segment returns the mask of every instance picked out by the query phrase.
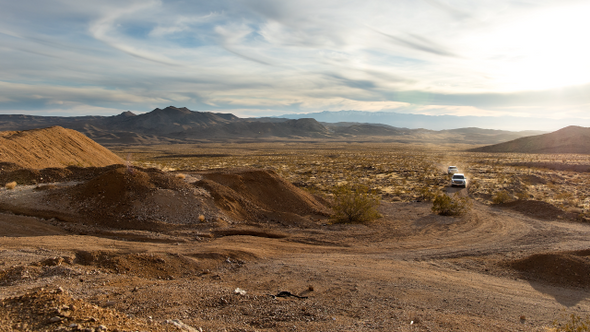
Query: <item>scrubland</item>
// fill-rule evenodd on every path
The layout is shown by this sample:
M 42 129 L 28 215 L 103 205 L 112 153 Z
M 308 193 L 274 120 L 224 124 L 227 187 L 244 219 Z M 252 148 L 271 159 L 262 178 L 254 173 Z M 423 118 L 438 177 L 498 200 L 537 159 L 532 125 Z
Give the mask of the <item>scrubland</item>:
M 584 218 L 590 217 L 590 155 L 555 154 L 487 153 L 465 152 L 466 146 L 452 146 L 412 145 L 393 143 L 302 142 L 288 143 L 267 143 L 175 145 L 151 147 L 113 148 L 122 157 L 137 165 L 162 169 L 191 171 L 221 168 L 248 167 L 273 169 L 290 182 L 313 193 L 330 196 L 335 186 L 350 183 L 367 185 L 372 191 L 380 195 L 384 201 L 400 201 L 404 202 L 430 200 L 437 194 L 447 191 L 450 181 L 445 169 L 450 165 L 455 165 L 469 178 L 469 194 L 475 199 L 487 204 L 520 200 L 534 200 L 543 201 Z

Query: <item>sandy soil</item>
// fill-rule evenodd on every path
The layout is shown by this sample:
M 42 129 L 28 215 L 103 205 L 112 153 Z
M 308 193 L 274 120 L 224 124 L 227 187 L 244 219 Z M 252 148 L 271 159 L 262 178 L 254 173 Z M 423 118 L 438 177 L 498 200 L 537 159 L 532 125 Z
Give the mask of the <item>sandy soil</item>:
M 121 158 L 81 133 L 71 129 L 55 126 L 47 128 L 19 131 L 0 131 L 0 171 L 4 169 L 6 163 L 12 163 L 31 168 L 64 167 L 71 165 L 87 167 L 92 166 L 105 166 L 124 162 Z
M 383 218 L 369 225 L 330 224 L 321 202 L 284 182 L 271 172 L 188 173 L 182 184 L 171 178 L 164 182 L 156 172 L 131 175 L 110 170 L 102 176 L 124 176 L 122 182 L 129 184 L 116 190 L 100 189 L 101 196 L 89 190 L 98 188 L 98 180 L 53 184 L 41 191 L 37 186 L 20 186 L 13 190 L 0 189 L 0 331 L 136 331 L 548 331 L 563 313 L 589 314 L 590 225 L 561 218 L 538 218 L 544 206 L 536 206 L 534 215 L 514 206 L 500 207 L 475 203 L 470 212 L 461 217 L 445 217 L 431 214 L 431 202 L 384 202 L 379 208 Z M 118 190 L 126 194 L 129 204 L 118 207 L 123 215 L 139 210 L 150 227 L 136 227 L 139 223 L 128 223 L 123 227 L 112 227 L 117 214 L 97 214 L 103 203 L 115 198 Z M 169 207 L 170 200 L 162 199 L 182 194 L 187 204 L 198 204 L 191 213 L 183 210 L 185 205 Z M 163 209 L 138 210 L 140 200 Z M 165 206 L 167 213 L 186 217 L 160 221 Z M 262 199 L 269 189 L 278 188 L 273 199 Z M 247 185 L 253 178 L 267 184 L 259 187 Z M 95 205 L 85 198 L 84 194 L 95 195 Z M 280 291 L 299 296 L 281 297 Z M 55 193 L 63 194 L 61 200 L 55 198 Z

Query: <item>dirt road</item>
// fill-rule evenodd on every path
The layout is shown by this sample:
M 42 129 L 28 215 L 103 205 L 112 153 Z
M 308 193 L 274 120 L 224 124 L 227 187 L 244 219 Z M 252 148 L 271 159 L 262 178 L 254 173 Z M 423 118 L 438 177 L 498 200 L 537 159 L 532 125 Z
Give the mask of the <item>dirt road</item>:
M 0 215 L 0 223 L 21 229 L 18 233 L 4 226 L 0 239 L 0 294 L 4 301 L 40 287 L 50 289 L 61 287 L 69 297 L 97 306 L 87 310 L 109 310 L 115 313 L 99 322 L 108 328 L 125 330 L 123 321 L 133 320 L 151 330 L 176 330 L 233 331 L 546 331 L 563 310 L 585 316 L 590 310 L 588 284 L 572 286 L 565 278 L 544 278 L 545 274 L 533 274 L 514 268 L 515 263 L 537 254 L 584 250 L 590 246 L 590 225 L 560 220 L 539 220 L 508 210 L 478 204 L 465 216 L 457 218 L 432 215 L 429 203 L 384 203 L 380 208 L 384 218 L 371 225 L 327 225 L 309 229 L 268 227 L 259 230 L 258 236 L 242 235 L 235 228 L 231 236 L 202 236 L 180 232 L 174 241 L 151 241 L 153 235 L 145 236 L 143 242 L 120 240 L 115 236 L 103 237 L 67 233 L 55 222 L 6 214 Z M 38 323 L 22 315 L 8 322 L 14 327 L 27 321 L 29 328 L 67 328 L 72 324 L 91 326 L 83 312 L 56 323 L 45 321 Z M 56 257 L 66 257 L 59 265 L 33 264 Z M 287 291 L 305 298 L 275 296 L 281 291 Z M 579 272 L 563 261 L 564 274 Z M 264 237 L 279 232 L 285 236 L 278 238 Z M 235 292 L 237 288 L 245 291 L 244 296 Z M 546 270 L 554 269 L 547 261 Z

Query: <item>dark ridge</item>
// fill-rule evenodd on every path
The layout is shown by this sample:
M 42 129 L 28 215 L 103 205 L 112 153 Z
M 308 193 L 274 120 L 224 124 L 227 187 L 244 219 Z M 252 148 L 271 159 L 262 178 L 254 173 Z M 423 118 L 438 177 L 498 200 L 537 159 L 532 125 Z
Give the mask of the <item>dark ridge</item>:
M 468 150 L 474 152 L 491 152 L 514 153 L 540 153 L 561 154 L 565 153 L 586 154 L 590 154 L 590 128 L 577 126 L 569 126 L 551 133 L 540 135 L 527 137 L 523 137 L 507 142 Z
M 385 142 L 445 144 L 486 144 L 502 142 L 524 136 L 524 132 L 515 132 L 474 128 L 466 128 L 438 131 L 423 129 L 414 129 L 402 128 L 384 124 L 345 122 L 333 123 L 319 122 L 313 118 L 290 119 L 286 118 L 240 118 L 232 114 L 192 111 L 185 107 L 169 106 L 163 109 L 157 108 L 148 113 L 138 114 L 128 111 L 112 116 L 55 117 L 20 115 L 0 115 L 0 131 L 16 131 L 55 126 L 57 125 L 80 132 L 97 142 L 104 145 L 129 144 L 146 145 L 188 143 L 231 140 L 239 143 L 256 142 L 263 140 L 320 140 L 326 139 L 345 140 L 350 142 L 377 141 Z

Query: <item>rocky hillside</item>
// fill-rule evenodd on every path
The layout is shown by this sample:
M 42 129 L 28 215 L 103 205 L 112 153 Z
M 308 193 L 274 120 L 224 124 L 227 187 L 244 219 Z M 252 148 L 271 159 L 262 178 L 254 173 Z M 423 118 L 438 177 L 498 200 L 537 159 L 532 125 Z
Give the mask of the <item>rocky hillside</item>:
M 495 152 L 518 153 L 550 153 L 554 154 L 565 153 L 590 154 L 590 128 L 575 126 L 568 126 L 557 131 L 546 134 L 520 138 L 507 142 L 469 150 L 475 152 Z
M 49 128 L 20 131 L 10 131 L 0 132 L 0 162 L 14 163 L 22 167 L 38 169 L 52 167 L 64 167 L 72 165 L 83 166 L 104 166 L 123 163 L 123 160 L 107 149 L 77 131 L 55 126 Z
M 192 111 L 188 109 L 171 106 L 162 109 L 157 108 L 150 112 L 137 115 L 131 112 L 124 112 L 115 116 L 52 117 L 19 115 L 0 115 L 0 130 L 24 130 L 57 125 L 79 131 L 100 144 L 136 144 L 140 145 L 233 140 L 243 141 L 250 140 L 324 139 L 349 140 L 365 139 L 406 143 L 491 144 L 531 135 L 531 132 L 517 132 L 471 128 L 435 131 L 434 130 L 401 128 L 383 124 L 365 123 L 321 123 L 311 118 L 290 119 L 280 118 L 239 118 L 232 114 Z

